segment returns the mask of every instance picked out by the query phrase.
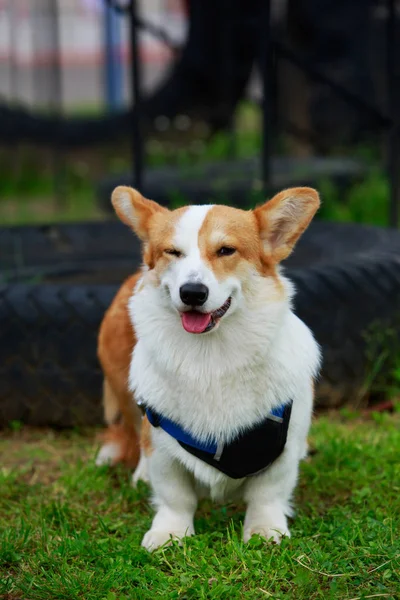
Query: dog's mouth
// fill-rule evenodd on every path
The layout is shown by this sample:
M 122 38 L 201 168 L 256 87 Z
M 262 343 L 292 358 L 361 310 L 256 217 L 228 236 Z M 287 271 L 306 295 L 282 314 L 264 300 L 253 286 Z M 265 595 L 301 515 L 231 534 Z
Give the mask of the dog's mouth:
M 230 307 L 231 303 L 231 298 L 230 296 L 221 307 L 215 311 L 210 313 L 204 313 L 194 310 L 188 311 L 181 313 L 182 325 L 187 332 L 197 334 L 209 332 L 214 328 L 222 317 L 223 317 Z

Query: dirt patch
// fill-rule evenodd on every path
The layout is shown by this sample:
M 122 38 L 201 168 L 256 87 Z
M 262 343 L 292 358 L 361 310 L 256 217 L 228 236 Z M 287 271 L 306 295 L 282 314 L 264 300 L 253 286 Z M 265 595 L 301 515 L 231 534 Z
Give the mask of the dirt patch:
M 34 485 L 38 483 L 49 484 L 58 479 L 63 465 L 67 462 L 74 463 L 91 459 L 98 444 L 99 430 L 93 429 L 78 433 L 74 432 L 58 432 L 48 429 L 23 428 L 19 431 L 12 432 L 8 431 L 0 433 L 0 454 L 2 458 L 2 472 L 18 471 L 18 478 L 29 485 Z

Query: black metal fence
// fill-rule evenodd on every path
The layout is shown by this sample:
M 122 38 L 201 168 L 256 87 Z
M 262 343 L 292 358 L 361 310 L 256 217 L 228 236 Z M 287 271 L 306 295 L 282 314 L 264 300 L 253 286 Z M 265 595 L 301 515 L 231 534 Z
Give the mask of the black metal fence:
M 386 110 L 379 108 L 367 99 L 355 94 L 333 79 L 327 76 L 312 64 L 303 59 L 277 39 L 271 29 L 271 0 L 265 0 L 263 12 L 259 17 L 263 31 L 260 37 L 262 54 L 261 58 L 263 134 L 260 168 L 264 189 L 267 194 L 270 188 L 271 156 L 274 149 L 273 143 L 277 133 L 273 119 L 273 84 L 277 60 L 286 60 L 294 64 L 302 70 L 311 78 L 328 86 L 347 103 L 356 109 L 366 112 L 378 127 L 382 129 L 386 138 L 387 173 L 390 183 L 390 210 L 387 222 L 392 226 L 399 227 L 400 205 L 400 26 L 400 4 L 394 0 L 388 0 L 381 6 L 385 9 L 386 53 L 386 82 L 387 106 Z M 141 95 L 141 77 L 137 46 L 137 28 L 145 29 L 176 50 L 174 44 L 170 42 L 166 33 L 137 18 L 137 0 L 130 0 L 123 9 L 113 0 L 108 1 L 117 10 L 123 10 L 129 15 L 131 26 L 131 43 L 133 96 L 136 100 L 132 116 L 132 137 L 134 182 L 139 189 L 142 185 L 145 166 L 144 155 L 144 139 L 140 129 L 141 115 L 140 99 Z M 233 37 L 229 38 L 233 30 L 232 24 L 233 12 L 229 3 L 226 4 L 226 26 L 227 47 L 232 48 L 235 42 Z M 226 55 L 226 68 L 228 72 L 234 67 L 230 63 L 232 53 L 228 51 Z
M 291 134 L 302 139 L 311 139 L 317 135 L 322 140 L 324 134 L 314 132 L 287 119 L 283 122 L 277 115 L 281 108 L 277 81 L 283 64 L 290 64 L 305 75 L 309 82 L 329 91 L 357 113 L 363 114 L 369 131 L 379 132 L 380 139 L 384 139 L 384 150 L 382 154 L 390 184 L 390 208 L 387 222 L 393 226 L 399 225 L 400 199 L 400 143 L 399 139 L 400 67 L 399 3 L 394 0 L 356 2 L 341 9 L 341 17 L 346 21 L 346 9 L 349 15 L 357 6 L 366 5 L 363 9 L 380 28 L 379 51 L 380 63 L 376 65 L 382 85 L 378 101 L 345 86 L 342 80 L 325 69 L 314 53 L 302 52 L 298 45 L 293 47 L 282 32 L 282 26 L 270 13 L 277 3 L 270 0 L 249 2 L 245 15 L 240 0 L 218 2 L 222 16 L 220 23 L 221 47 L 220 91 L 218 102 L 229 107 L 236 106 L 235 91 L 232 85 L 232 75 L 237 69 L 237 28 L 247 26 L 259 43 L 256 62 L 261 79 L 262 144 L 258 176 L 266 193 L 273 187 L 273 179 L 276 168 L 273 159 L 282 130 L 289 129 Z M 148 100 L 143 98 L 143 69 L 138 44 L 138 33 L 144 31 L 166 46 L 178 60 L 188 42 L 180 47 L 163 28 L 141 17 L 137 0 L 101 0 L 108 9 L 122 15 L 129 36 L 130 58 L 128 75 L 130 82 L 132 105 L 96 118 L 63 117 L 61 110 L 60 91 L 61 71 L 59 23 L 57 13 L 60 3 L 37 0 L 40 4 L 43 24 L 47 24 L 46 31 L 55 52 L 55 59 L 45 78 L 38 79 L 38 88 L 49 87 L 47 95 L 52 109 L 52 115 L 29 111 L 25 107 L 0 103 L 0 144 L 26 140 L 36 145 L 51 144 L 54 149 L 54 167 L 56 180 L 61 178 L 61 153 L 64 148 L 86 146 L 108 141 L 127 131 L 131 137 L 132 157 L 132 179 L 135 185 L 142 188 L 146 179 L 147 164 L 144 122 L 147 116 Z M 229 131 L 232 140 L 230 158 L 235 147 L 235 133 L 234 119 L 229 117 L 222 126 Z M 299 2 L 299 6 L 306 8 L 311 2 Z M 16 3 L 9 2 L 10 16 Z M 319 17 L 314 17 L 316 30 L 319 25 Z M 175 183 L 179 188 L 179 175 Z M 319 5 L 321 14 L 325 8 Z M 299 10 L 292 19 L 296 20 Z

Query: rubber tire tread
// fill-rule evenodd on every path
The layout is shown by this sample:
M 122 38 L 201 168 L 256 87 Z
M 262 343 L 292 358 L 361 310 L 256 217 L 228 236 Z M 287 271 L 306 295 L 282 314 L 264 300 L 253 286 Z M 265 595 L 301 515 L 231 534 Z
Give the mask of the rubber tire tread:
M 80 425 L 93 425 L 102 422 L 101 399 L 102 374 L 96 357 L 97 333 L 102 318 L 120 284 L 85 285 L 16 283 L 0 285 L 0 426 L 16 420 L 35 425 L 50 425 L 56 427 L 70 427 Z M 288 265 L 287 274 L 295 284 L 297 291 L 294 301 L 295 312 L 312 330 L 323 351 L 324 360 L 321 378 L 318 387 L 318 400 L 320 407 L 340 406 L 358 394 L 365 381 L 367 370 L 365 333 L 378 321 L 381 328 L 400 330 L 400 272 L 399 233 L 376 229 L 378 242 L 369 250 L 362 248 L 359 255 L 336 255 L 309 266 Z M 372 238 L 365 239 L 369 229 L 360 228 L 359 235 L 367 247 Z M 139 260 L 136 256 L 132 261 L 132 273 L 138 266 Z M 359 231 L 351 227 L 348 231 Z

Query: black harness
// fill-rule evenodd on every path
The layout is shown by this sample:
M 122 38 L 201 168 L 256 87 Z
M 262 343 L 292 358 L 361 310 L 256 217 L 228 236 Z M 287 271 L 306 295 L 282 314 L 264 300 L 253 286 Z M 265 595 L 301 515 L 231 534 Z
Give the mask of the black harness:
M 176 423 L 160 415 L 152 409 L 146 408 L 146 414 L 152 426 L 161 428 L 178 441 L 185 450 L 233 479 L 238 479 L 258 474 L 268 468 L 283 452 L 286 442 L 292 406 L 292 401 L 274 409 L 263 421 L 259 422 L 243 432 L 230 443 L 223 445 L 216 442 L 202 443 Z

